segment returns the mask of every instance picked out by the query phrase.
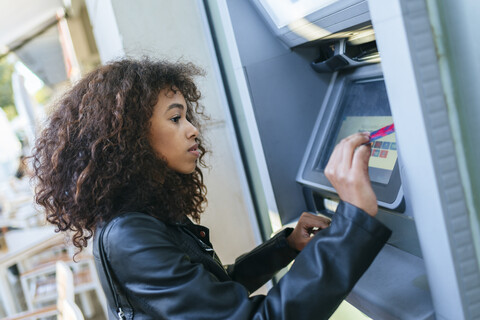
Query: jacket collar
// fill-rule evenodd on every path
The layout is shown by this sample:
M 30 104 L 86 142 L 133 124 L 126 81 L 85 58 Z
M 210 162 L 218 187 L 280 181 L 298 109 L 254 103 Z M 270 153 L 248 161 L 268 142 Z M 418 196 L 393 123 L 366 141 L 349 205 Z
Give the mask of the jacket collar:
M 207 227 L 193 223 L 188 217 L 184 216 L 185 217 L 181 221 L 173 223 L 172 224 L 178 227 L 179 227 L 183 228 L 187 230 L 197 238 L 209 246 L 212 247 L 212 245 L 210 241 L 209 233 L 209 229 Z

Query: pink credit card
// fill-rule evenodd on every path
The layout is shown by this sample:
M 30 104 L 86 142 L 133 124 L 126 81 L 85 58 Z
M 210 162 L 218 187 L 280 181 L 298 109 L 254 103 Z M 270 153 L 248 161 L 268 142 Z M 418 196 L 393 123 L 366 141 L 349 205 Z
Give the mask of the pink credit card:
M 371 132 L 370 135 L 370 142 L 377 140 L 394 132 L 395 131 L 393 122 L 392 124 L 386 126 L 377 130 Z

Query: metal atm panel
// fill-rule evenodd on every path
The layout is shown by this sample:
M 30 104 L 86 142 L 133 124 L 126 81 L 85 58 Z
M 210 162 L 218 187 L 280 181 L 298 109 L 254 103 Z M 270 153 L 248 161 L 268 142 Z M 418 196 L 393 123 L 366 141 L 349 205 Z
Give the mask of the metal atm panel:
M 304 160 L 300 168 L 297 181 L 320 192 L 324 191 L 336 192 L 326 178 L 323 171 L 335 145 L 342 139 L 351 134 L 361 131 L 371 131 L 392 123 L 393 121 L 380 65 L 375 64 L 368 66 L 342 72 L 336 75 L 328 94 L 324 100 L 324 106 L 319 116 Z M 377 196 L 379 206 L 399 212 L 404 211 L 403 204 L 403 195 L 399 170 L 395 133 L 372 143 L 372 154 L 369 164 L 369 172 L 373 188 Z
M 336 46 L 331 46 L 339 37 L 352 36 L 359 30 L 370 43 L 364 49 L 369 50 L 377 48 L 372 43 L 373 29 L 368 30 L 368 19 L 359 24 L 350 24 L 340 31 L 330 34 L 326 37 L 304 42 L 301 46 L 288 47 L 270 30 L 271 26 L 251 2 L 227 0 L 235 40 L 249 92 L 254 120 L 258 131 L 280 218 L 284 224 L 296 219 L 303 210 L 327 212 L 331 203 L 338 199 L 334 191 L 316 175 L 321 174 L 323 158 L 318 152 L 335 144 L 346 118 L 359 117 L 391 117 L 389 113 L 371 114 L 355 114 L 353 109 L 342 108 L 342 90 L 348 87 L 347 82 L 357 85 L 354 91 L 363 85 L 382 92 L 383 75 L 380 64 L 362 61 L 349 69 L 343 67 L 334 56 L 338 54 Z M 390 172 L 380 171 L 375 183 L 379 184 L 377 194 L 382 203 L 378 218 L 395 231 L 389 243 L 379 255 L 369 270 L 354 288 L 347 300 L 373 318 L 427 319 L 433 317 L 434 312 L 412 212 L 408 206 L 403 207 L 403 196 L 401 184 L 401 150 L 397 150 L 398 158 L 391 170 L 376 167 Z M 319 54 L 325 53 L 321 46 L 332 51 L 326 53 L 330 72 L 316 73 L 311 66 L 312 61 L 318 65 Z M 354 48 L 345 43 L 340 47 L 351 61 L 360 61 L 357 56 L 349 56 Z M 243 106 L 234 106 L 240 113 Z M 361 45 L 361 41 L 355 41 L 354 46 Z M 391 181 L 394 189 L 387 189 Z M 344 24 L 349 21 L 338 21 Z M 382 99 L 383 92 L 378 98 Z

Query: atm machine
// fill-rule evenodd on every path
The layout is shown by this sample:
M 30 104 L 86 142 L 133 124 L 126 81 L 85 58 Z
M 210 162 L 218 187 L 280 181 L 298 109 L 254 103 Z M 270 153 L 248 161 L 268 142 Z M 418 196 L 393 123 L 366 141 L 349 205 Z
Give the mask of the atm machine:
M 453 190 L 456 164 L 432 137 L 431 132 L 441 136 L 444 142 L 451 138 L 444 127 L 447 115 L 441 110 L 443 93 L 434 89 L 439 76 L 434 66 L 427 63 L 428 54 L 435 53 L 433 42 L 428 36 L 430 32 L 425 1 L 335 0 L 228 0 L 204 2 L 232 112 L 259 218 L 266 236 L 279 227 L 296 220 L 303 211 L 333 216 L 339 199 L 323 172 L 334 146 L 344 137 L 362 130 L 371 131 L 392 123 L 396 125 L 396 132 L 373 143 L 368 172 L 380 206 L 377 218 L 394 231 L 390 240 L 347 298 L 348 302 L 373 319 L 472 319 L 479 315 L 478 301 L 479 283 L 478 254 L 475 247 L 473 231 L 468 227 L 468 213 L 449 216 L 447 208 L 453 192 L 462 201 L 462 190 Z M 403 91 L 420 84 L 417 100 Z M 462 239 L 454 239 L 458 231 L 462 233 Z M 419 58 L 411 52 L 423 52 Z M 428 35 L 415 42 L 424 32 Z M 411 65 L 425 68 L 412 70 Z M 450 223 L 458 227 L 452 231 Z M 428 111 L 429 100 L 433 110 Z M 402 33 L 398 26 L 406 27 Z

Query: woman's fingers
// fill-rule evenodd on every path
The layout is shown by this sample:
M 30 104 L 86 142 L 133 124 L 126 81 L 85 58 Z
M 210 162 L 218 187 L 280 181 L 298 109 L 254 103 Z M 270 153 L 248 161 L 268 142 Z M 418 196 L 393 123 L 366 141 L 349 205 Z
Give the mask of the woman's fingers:
M 311 239 L 312 234 L 317 234 L 318 230 L 327 228 L 330 224 L 330 220 L 327 218 L 306 212 L 304 212 L 300 217 L 294 229 L 291 234 L 287 237 L 287 241 L 291 247 L 297 250 L 301 251 Z
M 353 156 L 352 165 L 352 169 L 356 172 L 361 172 L 366 176 L 368 177 L 368 164 L 371 152 L 371 148 L 370 145 L 360 145 L 362 146 L 358 147 Z
M 361 132 L 349 136 L 341 141 L 334 149 L 325 169 L 325 174 L 328 180 L 329 180 L 335 188 L 336 181 L 343 181 L 347 179 L 352 166 L 353 159 L 355 151 L 360 145 L 368 142 L 369 138 L 369 132 Z
M 342 161 L 344 161 L 340 164 L 339 168 L 344 171 L 349 171 L 352 166 L 353 157 L 356 150 L 361 144 L 368 142 L 369 138 L 369 133 L 365 132 L 361 132 L 349 136 L 342 141 L 343 144 Z
M 300 223 L 305 229 L 318 228 L 325 228 L 329 226 L 330 222 L 331 221 L 327 218 L 310 213 L 306 212 L 303 212 L 301 216 L 298 223 Z
M 342 140 L 335 148 L 325 170 L 325 174 L 328 179 L 336 190 L 339 196 L 342 200 L 350 203 L 362 209 L 374 217 L 378 211 L 375 193 L 372 188 L 368 173 L 368 163 L 370 155 L 370 145 L 365 145 L 369 140 L 369 133 L 356 133 Z

